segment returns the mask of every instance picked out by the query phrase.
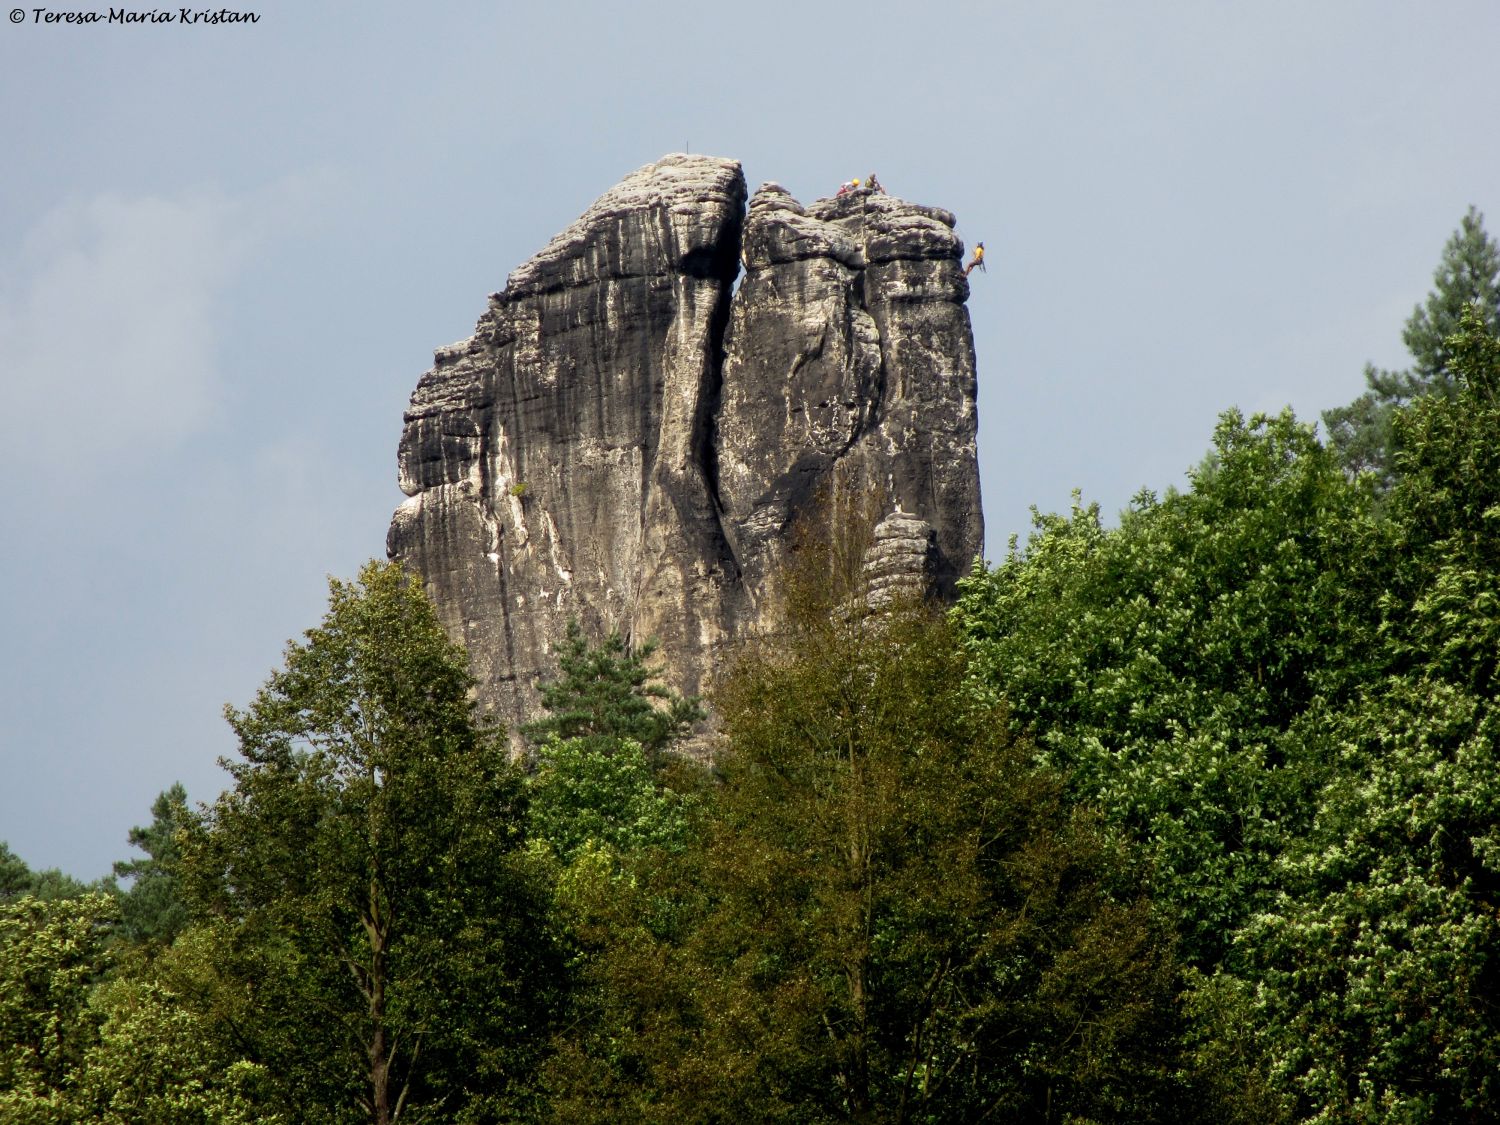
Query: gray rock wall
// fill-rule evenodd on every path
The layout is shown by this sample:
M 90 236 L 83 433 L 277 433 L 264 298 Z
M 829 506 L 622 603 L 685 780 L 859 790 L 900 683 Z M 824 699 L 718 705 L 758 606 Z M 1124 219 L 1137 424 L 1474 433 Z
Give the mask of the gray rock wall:
M 933 528 L 924 577 L 944 596 L 983 546 L 977 466 L 974 355 L 953 215 L 883 195 L 852 194 L 802 207 L 777 185 L 765 185 L 746 206 L 744 177 L 735 161 L 677 154 L 638 170 L 612 189 L 494 293 L 471 338 L 440 350 L 412 396 L 399 449 L 400 484 L 409 498 L 394 514 L 388 553 L 423 575 L 447 625 L 469 651 L 484 703 L 515 729 L 539 713 L 538 683 L 556 674 L 553 651 L 573 616 L 595 637 L 610 631 L 660 640 L 667 679 L 684 693 L 702 691 L 733 638 L 761 626 L 776 609 L 777 578 L 798 521 L 841 521 L 847 515 L 821 501 L 836 493 L 845 506 L 868 494 Z

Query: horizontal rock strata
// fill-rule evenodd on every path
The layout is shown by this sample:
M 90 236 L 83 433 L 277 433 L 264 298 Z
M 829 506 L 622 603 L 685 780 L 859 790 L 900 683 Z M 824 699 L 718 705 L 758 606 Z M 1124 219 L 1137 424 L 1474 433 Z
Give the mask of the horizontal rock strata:
M 871 543 L 864 554 L 862 568 L 862 598 L 871 610 L 881 610 L 900 600 L 919 598 L 925 595 L 931 585 L 936 534 L 930 523 L 898 510 L 883 518 L 874 529 Z

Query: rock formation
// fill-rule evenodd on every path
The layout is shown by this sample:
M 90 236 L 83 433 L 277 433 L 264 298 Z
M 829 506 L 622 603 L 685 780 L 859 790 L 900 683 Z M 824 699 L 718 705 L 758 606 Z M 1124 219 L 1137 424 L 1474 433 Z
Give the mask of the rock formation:
M 701 691 L 728 643 L 769 620 L 795 525 L 839 525 L 854 502 L 878 496 L 893 543 L 921 534 L 923 550 L 886 553 L 918 559 L 924 582 L 945 596 L 983 546 L 976 453 L 975 370 L 959 242 L 951 213 L 883 195 L 852 193 L 802 207 L 780 186 L 766 183 L 750 201 L 736 161 L 675 154 L 631 174 L 507 279 L 466 341 L 439 350 L 413 395 L 399 449 L 400 483 L 409 498 L 396 512 L 388 537 L 389 554 L 422 574 L 451 633 L 467 647 L 485 704 L 514 730 L 539 712 L 538 684 L 555 674 L 554 648 L 575 616 L 589 633 L 658 638 L 667 681 L 686 694 Z
M 901 598 L 921 597 L 931 583 L 936 533 L 929 523 L 897 509 L 876 524 L 862 560 L 862 601 L 870 610 L 881 611 Z

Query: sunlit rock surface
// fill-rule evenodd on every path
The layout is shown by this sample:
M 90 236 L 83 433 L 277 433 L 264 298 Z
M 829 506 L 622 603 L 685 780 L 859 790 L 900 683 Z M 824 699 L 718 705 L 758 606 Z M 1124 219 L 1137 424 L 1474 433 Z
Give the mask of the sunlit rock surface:
M 667 680 L 682 692 L 701 692 L 736 637 L 763 627 L 780 604 L 778 578 L 792 542 L 837 528 L 876 501 L 893 540 L 920 534 L 926 548 L 887 551 L 892 559 L 918 559 L 921 575 L 881 578 L 947 596 L 983 545 L 976 452 L 975 368 L 959 242 L 950 212 L 857 192 L 803 206 L 773 183 L 749 200 L 737 161 L 675 154 L 632 173 L 507 279 L 466 341 L 440 349 L 413 395 L 399 448 L 400 483 L 409 498 L 394 514 L 388 553 L 422 574 L 448 628 L 468 649 L 484 703 L 514 730 L 540 712 L 538 684 L 555 675 L 554 649 L 574 617 L 596 638 L 615 628 L 631 638 L 659 640 Z

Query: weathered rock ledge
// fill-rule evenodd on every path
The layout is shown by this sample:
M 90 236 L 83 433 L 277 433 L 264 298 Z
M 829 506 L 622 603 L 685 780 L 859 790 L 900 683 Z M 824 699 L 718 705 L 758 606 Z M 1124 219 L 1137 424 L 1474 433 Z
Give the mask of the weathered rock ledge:
M 484 703 L 514 729 L 539 713 L 538 683 L 555 674 L 553 649 L 575 616 L 589 633 L 659 639 L 668 681 L 685 693 L 702 691 L 728 644 L 772 619 L 794 527 L 838 528 L 873 495 L 890 515 L 876 544 L 881 589 L 925 585 L 945 597 L 983 545 L 976 450 L 975 367 L 961 256 L 952 213 L 883 195 L 852 193 L 802 206 L 777 184 L 765 184 L 749 201 L 737 161 L 673 154 L 626 177 L 508 279 L 465 341 L 440 349 L 412 395 L 399 449 L 400 484 L 410 498 L 394 514 L 388 554 L 423 574 L 446 625 L 469 651 Z M 902 577 L 891 566 L 920 565 L 921 575 Z

